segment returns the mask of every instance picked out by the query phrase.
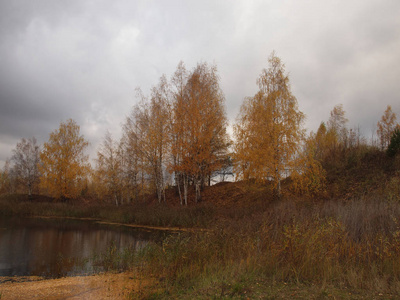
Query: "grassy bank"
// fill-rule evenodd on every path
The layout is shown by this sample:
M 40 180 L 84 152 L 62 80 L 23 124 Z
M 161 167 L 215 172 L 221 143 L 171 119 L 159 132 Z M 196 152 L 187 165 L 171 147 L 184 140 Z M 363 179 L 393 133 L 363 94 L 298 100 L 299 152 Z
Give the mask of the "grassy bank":
M 14 196 L 10 198 L 3 197 L 0 202 L 1 215 L 41 215 L 97 218 L 110 221 L 157 226 L 192 227 L 208 228 L 210 230 L 171 235 L 160 244 L 151 244 L 140 252 L 131 253 L 128 248 L 123 254 L 118 254 L 112 249 L 99 258 L 107 270 L 133 269 L 132 276 L 139 278 L 156 278 L 152 285 L 141 291 L 140 297 L 161 299 L 174 298 L 186 299 L 253 298 L 351 298 L 400 298 L 400 203 L 394 197 L 380 197 L 374 194 L 349 200 L 333 200 L 313 201 L 290 197 L 274 202 L 262 186 L 233 183 L 210 188 L 205 193 L 210 200 L 198 205 L 183 207 L 152 202 L 132 204 L 120 207 L 97 205 L 39 202 L 34 203 Z M 131 292 L 132 299 L 138 296 Z
M 278 296 L 282 288 L 290 292 L 296 287 L 303 286 L 302 291 L 307 290 L 315 296 L 328 296 L 331 292 L 341 297 L 372 296 L 384 295 L 388 297 L 400 297 L 400 205 L 396 203 L 384 203 L 378 199 L 363 199 L 344 203 L 334 202 L 327 202 L 316 205 L 309 205 L 289 200 L 270 204 L 269 209 L 235 221 L 226 219 L 216 223 L 212 231 L 190 235 L 173 236 L 164 241 L 163 245 L 153 245 L 142 254 L 143 273 L 158 274 L 160 280 L 155 298 L 177 297 L 182 298 L 195 298 L 244 297 L 257 298 L 263 295 Z
M 87 203 L 76 201 L 72 203 L 66 203 L 54 202 L 52 199 L 37 195 L 37 199 L 29 200 L 27 195 L 12 194 L 0 196 L 0 216 L 16 216 L 31 217 L 35 216 L 54 217 L 85 218 L 90 218 L 119 223 L 134 224 L 165 227 L 182 227 L 187 228 L 200 227 L 204 227 L 211 223 L 213 217 L 213 212 L 208 204 L 187 207 L 173 206 L 162 203 L 160 204 L 151 202 L 139 202 L 118 206 L 107 204 Z

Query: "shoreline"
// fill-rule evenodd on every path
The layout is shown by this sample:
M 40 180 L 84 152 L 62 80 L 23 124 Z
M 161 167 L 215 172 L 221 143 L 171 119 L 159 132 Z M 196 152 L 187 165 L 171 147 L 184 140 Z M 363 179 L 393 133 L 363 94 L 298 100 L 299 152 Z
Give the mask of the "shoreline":
M 80 218 L 81 217 L 55 216 L 32 216 L 30 218 L 54 219 L 70 219 L 75 220 L 92 221 L 99 224 L 107 225 L 122 226 L 141 229 L 158 230 L 162 231 L 181 232 L 201 232 L 208 231 L 207 229 L 201 228 L 196 228 L 174 227 L 156 226 L 150 225 L 146 225 L 134 224 L 114 222 L 109 221 L 97 218 L 84 217 Z
M 5 282 L 0 285 L 0 291 L 1 299 L 63 299 L 67 298 L 72 299 L 111 299 L 125 299 L 131 295 L 139 295 L 145 287 L 149 285 L 152 281 L 151 279 L 139 279 L 132 270 L 120 273 L 105 273 L 83 276 L 66 277 L 54 279 L 48 279 L 35 277 L 35 279 L 30 281 L 16 282 Z

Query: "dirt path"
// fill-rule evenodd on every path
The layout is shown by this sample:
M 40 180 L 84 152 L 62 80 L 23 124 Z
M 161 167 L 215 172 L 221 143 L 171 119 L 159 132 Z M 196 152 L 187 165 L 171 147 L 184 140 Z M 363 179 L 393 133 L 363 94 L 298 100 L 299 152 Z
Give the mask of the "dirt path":
M 129 271 L 124 273 L 110 274 L 112 273 L 89 276 L 69 277 L 65 278 L 26 282 L 8 282 L 0 284 L 0 300 L 15 299 L 127 299 L 130 295 L 139 298 L 143 288 L 151 282 L 148 280 L 143 280 L 135 279 Z

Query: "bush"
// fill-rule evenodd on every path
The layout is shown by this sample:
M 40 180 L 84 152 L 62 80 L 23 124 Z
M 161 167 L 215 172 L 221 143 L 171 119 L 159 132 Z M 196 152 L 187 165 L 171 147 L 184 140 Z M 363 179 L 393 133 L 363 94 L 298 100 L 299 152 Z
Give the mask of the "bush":
M 398 128 L 396 128 L 393 133 L 391 139 L 390 143 L 387 150 L 387 155 L 390 157 L 394 157 L 399 152 L 400 146 L 400 129 Z

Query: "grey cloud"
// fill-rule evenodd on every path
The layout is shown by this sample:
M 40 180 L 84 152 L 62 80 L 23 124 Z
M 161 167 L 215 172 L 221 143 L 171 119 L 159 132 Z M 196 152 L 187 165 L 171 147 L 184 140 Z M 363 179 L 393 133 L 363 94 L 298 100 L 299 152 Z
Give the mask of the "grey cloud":
M 244 97 L 254 95 L 257 89 L 256 80 L 263 68 L 267 67 L 267 58 L 274 49 L 285 63 L 290 76 L 292 87 L 301 108 L 308 116 L 306 126 L 315 131 L 320 122 L 327 119 L 334 104 L 343 103 L 352 127 L 360 125 L 368 136 L 387 105 L 391 104 L 396 113 L 400 114 L 398 77 L 400 79 L 400 4 L 397 0 L 339 1 L 189 1 L 136 1 L 41 0 L 29 1 L 0 1 L 0 156 L 0 166 L 20 138 L 35 136 L 42 143 L 61 121 L 72 118 L 80 124 L 83 133 L 91 142 L 91 156 L 108 128 L 116 137 L 120 132 L 120 126 L 135 101 L 134 90 L 138 85 L 147 93 L 163 73 L 170 77 L 181 59 L 191 69 L 199 60 L 217 64 L 226 100 L 228 117 L 233 123 Z

